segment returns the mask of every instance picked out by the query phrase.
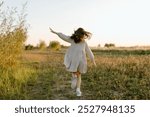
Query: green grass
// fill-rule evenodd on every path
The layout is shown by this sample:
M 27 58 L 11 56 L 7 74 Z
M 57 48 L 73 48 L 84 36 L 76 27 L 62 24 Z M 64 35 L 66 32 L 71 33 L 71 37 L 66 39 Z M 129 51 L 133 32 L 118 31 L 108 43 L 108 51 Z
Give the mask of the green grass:
M 133 49 L 131 50 L 132 49 L 128 50 L 123 49 L 125 50 L 119 49 L 104 49 L 98 50 L 100 49 L 94 49 L 93 52 L 94 52 L 98 55 L 113 55 L 117 56 L 115 55 L 122 56 L 120 55 L 127 56 L 132 55 L 130 56 L 137 55 L 150 55 L 150 50 L 145 50 L 139 49 L 137 50 Z
M 29 68 L 22 66 L 18 67 L 5 70 L 4 69 L 0 69 L 0 75 L 1 73 L 0 80 L 0 99 L 6 99 L 4 100 L 13 99 L 28 99 L 26 87 L 27 87 L 28 82 L 35 81 L 36 79 L 36 75 L 37 75 L 34 69 Z

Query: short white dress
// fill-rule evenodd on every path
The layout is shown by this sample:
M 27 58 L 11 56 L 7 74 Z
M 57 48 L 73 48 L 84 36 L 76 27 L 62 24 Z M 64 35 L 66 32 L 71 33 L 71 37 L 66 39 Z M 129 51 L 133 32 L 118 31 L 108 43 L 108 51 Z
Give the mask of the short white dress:
M 75 43 L 73 39 L 70 38 L 70 36 L 67 36 L 61 33 L 57 33 L 58 36 L 65 41 L 70 43 L 71 45 L 68 49 L 66 53 L 65 54 L 64 60 L 64 64 L 66 67 L 67 71 L 71 72 L 75 72 L 79 71 L 81 73 L 86 73 L 87 71 L 87 64 L 86 53 L 92 61 L 93 59 L 94 61 L 94 56 L 91 50 L 88 46 L 86 42 L 87 41 L 83 41 L 79 43 Z

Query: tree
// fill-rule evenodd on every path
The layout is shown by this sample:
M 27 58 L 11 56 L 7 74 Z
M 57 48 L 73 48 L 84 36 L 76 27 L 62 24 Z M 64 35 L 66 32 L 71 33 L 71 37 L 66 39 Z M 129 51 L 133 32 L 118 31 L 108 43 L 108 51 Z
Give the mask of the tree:
M 53 50 L 57 50 L 57 51 L 61 49 L 61 46 L 59 42 L 57 41 L 51 41 L 49 44 L 49 48 Z
M 101 47 L 101 45 L 99 43 L 97 47 Z
M 29 44 L 25 46 L 25 50 L 30 50 L 34 49 L 34 46 L 30 44 Z
M 46 49 L 46 45 L 45 41 L 41 40 L 40 39 L 39 45 L 39 49 L 42 50 Z
M 108 48 L 112 47 L 115 47 L 115 44 L 111 43 L 107 44 L 109 43 L 107 43 L 103 46 Z

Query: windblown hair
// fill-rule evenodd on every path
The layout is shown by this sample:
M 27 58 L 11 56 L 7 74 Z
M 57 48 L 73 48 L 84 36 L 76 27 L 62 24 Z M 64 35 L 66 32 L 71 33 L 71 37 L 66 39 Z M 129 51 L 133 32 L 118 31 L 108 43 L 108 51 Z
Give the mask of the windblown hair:
M 73 36 L 69 37 L 74 40 L 75 43 L 79 43 L 83 40 L 91 37 L 91 33 L 86 31 L 82 28 L 78 28 L 75 32 L 74 30 L 74 34 L 71 35 Z

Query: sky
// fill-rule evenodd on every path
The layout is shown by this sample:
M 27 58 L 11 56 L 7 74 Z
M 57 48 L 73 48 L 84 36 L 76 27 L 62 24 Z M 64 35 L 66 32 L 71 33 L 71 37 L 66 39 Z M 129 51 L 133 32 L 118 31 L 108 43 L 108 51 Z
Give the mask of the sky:
M 56 40 L 65 45 L 70 45 L 66 42 L 65 42 L 49 31 L 49 26 L 57 32 L 61 32 L 67 35 L 71 35 L 77 28 L 81 27 L 88 31 L 92 33 L 92 38 L 86 42 L 91 46 L 97 46 L 99 43 L 102 47 L 106 43 L 113 43 L 117 46 L 145 46 L 150 45 L 150 0 L 4 0 L 6 4 L 4 5 L 17 7 L 19 10 L 26 1 L 27 1 L 27 6 L 26 11 L 27 15 L 26 19 L 29 26 L 28 29 L 28 38 L 25 44 L 30 44 L 37 45 L 39 42 L 39 40 L 44 40 L 48 45 L 50 41 Z

